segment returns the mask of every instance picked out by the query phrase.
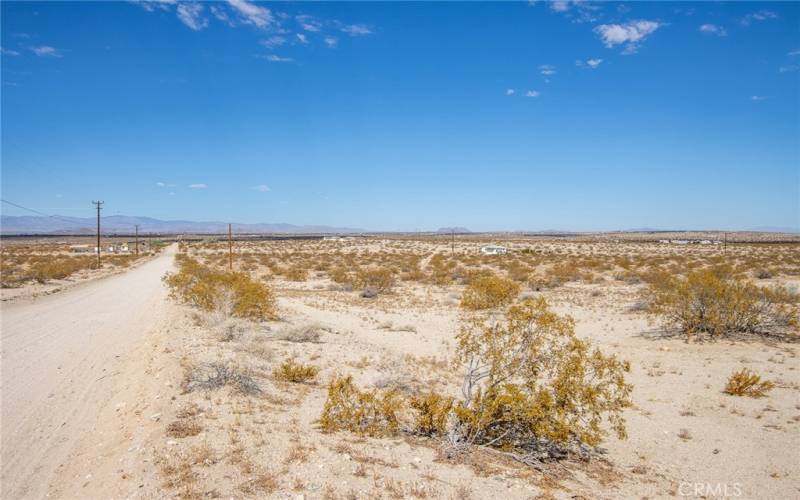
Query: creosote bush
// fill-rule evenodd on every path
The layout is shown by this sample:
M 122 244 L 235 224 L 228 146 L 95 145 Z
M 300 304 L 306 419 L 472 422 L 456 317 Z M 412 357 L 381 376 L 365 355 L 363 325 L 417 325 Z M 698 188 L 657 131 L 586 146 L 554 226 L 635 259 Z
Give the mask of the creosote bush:
M 797 328 L 798 295 L 779 287 L 763 288 L 755 285 L 724 270 L 705 269 L 689 272 L 685 279 L 668 275 L 662 275 L 651 279 L 649 292 L 650 312 L 662 317 L 667 328 L 674 328 L 688 335 L 704 333 L 716 338 L 733 333 L 777 333 L 788 328 Z
M 273 376 L 278 380 L 295 383 L 310 383 L 314 381 L 319 371 L 317 367 L 300 363 L 290 358 L 273 371 Z
M 445 435 L 448 417 L 453 407 L 454 399 L 449 397 L 445 397 L 436 393 L 431 392 L 429 393 L 412 397 L 409 403 L 411 407 L 416 411 L 414 426 L 416 432 L 423 435 Z
M 759 375 L 745 368 L 744 368 L 730 375 L 725 388 L 724 392 L 731 395 L 758 398 L 765 396 L 768 391 L 774 388 L 774 383 L 770 381 L 762 381 Z
M 474 316 L 465 322 L 458 336 L 458 356 L 467 367 L 462 386 L 463 399 L 454 410 L 458 423 L 449 431 L 448 438 L 454 447 L 473 444 L 489 445 L 514 452 L 525 461 L 576 445 L 597 446 L 605 437 L 604 421 L 622 440 L 626 435 L 622 411 L 632 404 L 630 398 L 632 387 L 626 383 L 624 375 L 629 369 L 629 364 L 603 353 L 575 335 L 573 319 L 552 313 L 543 298 L 524 300 L 508 308 L 503 321 L 493 321 L 482 315 Z
M 319 422 L 323 432 L 333 432 L 343 430 L 373 436 L 391 435 L 397 431 L 399 423 L 398 414 L 404 404 L 397 390 L 377 391 L 361 391 L 354 384 L 351 376 L 335 377 L 328 385 L 328 395 Z
M 573 321 L 550 311 L 543 298 L 524 300 L 508 307 L 502 320 L 494 320 L 489 313 L 477 313 L 466 318 L 458 335 L 458 359 L 466 366 L 460 400 L 432 392 L 402 399 L 396 391 L 363 392 L 354 386 L 351 377 L 333 379 L 329 387 L 328 398 L 320 421 L 325 431 L 347 430 L 374 435 L 392 434 L 400 427 L 399 415 L 412 415 L 401 429 L 412 433 L 438 437 L 446 441 L 454 453 L 475 445 L 489 446 L 509 453 L 517 459 L 527 463 L 544 458 L 560 456 L 571 450 L 597 446 L 608 433 L 607 426 L 621 439 L 626 435 L 622 411 L 632 404 L 630 398 L 632 389 L 623 376 L 629 369 L 628 363 L 606 355 L 575 335 Z
M 470 310 L 478 310 L 495 308 L 512 302 L 519 293 L 520 289 L 520 285 L 512 280 L 493 275 L 480 275 L 471 280 L 465 290 L 461 302 L 461 307 Z
M 276 319 L 275 301 L 272 292 L 265 284 L 255 281 L 247 274 L 236 272 L 219 272 L 204 266 L 195 260 L 180 254 L 177 259 L 179 266 L 179 272 L 166 275 L 165 280 L 171 291 L 172 296 L 207 311 L 224 307 L 226 302 L 230 302 L 231 315 L 256 320 Z

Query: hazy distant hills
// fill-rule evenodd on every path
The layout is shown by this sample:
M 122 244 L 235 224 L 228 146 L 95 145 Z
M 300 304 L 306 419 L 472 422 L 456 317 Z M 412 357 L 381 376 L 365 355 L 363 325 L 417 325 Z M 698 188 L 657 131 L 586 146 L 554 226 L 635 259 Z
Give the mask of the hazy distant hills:
M 450 233 L 461 234 L 471 233 L 470 229 L 463 227 L 442 227 L 435 232 L 439 233 L 452 234 Z
M 213 221 L 202 222 L 178 220 L 162 220 L 145 217 L 115 215 L 101 218 L 101 229 L 103 233 L 130 234 L 134 232 L 134 227 L 138 224 L 140 233 L 150 233 L 173 234 L 178 233 L 211 234 L 227 233 L 228 223 Z M 26 216 L 11 216 L 1 215 L 0 220 L 0 233 L 5 234 L 93 234 L 96 230 L 96 218 Z M 343 228 L 320 225 L 301 226 L 283 223 L 265 223 L 247 224 L 233 223 L 232 228 L 235 233 L 260 234 L 274 233 L 297 234 L 342 233 L 360 233 L 364 230 L 353 228 Z

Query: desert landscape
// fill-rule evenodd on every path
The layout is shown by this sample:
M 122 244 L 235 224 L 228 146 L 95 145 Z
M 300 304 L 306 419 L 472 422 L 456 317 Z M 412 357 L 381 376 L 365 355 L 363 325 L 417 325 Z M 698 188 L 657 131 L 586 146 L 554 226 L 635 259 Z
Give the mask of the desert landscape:
M 720 2 L 554 0 L 451 2 L 205 0 L 3 1 L 0 8 L 0 500 L 182 499 L 384 500 L 800 499 L 800 1 Z
M 21 298 L 4 302 L 4 336 L 15 328 L 15 311 L 78 293 L 82 286 L 97 286 L 146 273 L 149 290 L 161 289 L 150 307 L 153 318 L 130 346 L 148 361 L 144 366 L 129 359 L 104 368 L 113 373 L 107 400 L 89 400 L 99 416 L 78 423 L 92 428 L 53 462 L 50 481 L 15 485 L 59 497 L 127 497 L 484 498 L 498 494 L 510 498 L 661 498 L 665 497 L 726 495 L 748 498 L 790 498 L 800 491 L 797 473 L 800 415 L 797 313 L 800 260 L 795 236 L 772 237 L 782 242 L 741 243 L 745 235 L 732 235 L 726 244 L 685 243 L 681 240 L 586 236 L 563 239 L 400 235 L 271 241 L 228 241 L 213 238 L 170 244 L 159 256 L 116 277 L 104 277 L 39 299 Z M 568 394 L 581 419 L 568 422 L 567 439 L 553 437 L 531 449 L 518 442 L 496 443 L 454 439 L 466 371 L 463 338 L 474 320 L 499 325 L 514 307 L 567 320 L 559 331 L 599 349 L 609 363 L 591 377 L 622 376 L 625 381 L 596 400 Z M 667 278 L 683 284 L 699 277 L 718 277 L 716 283 L 697 282 L 692 301 L 725 299 L 701 297 L 722 284 L 782 292 L 763 313 L 756 330 L 684 332 L 659 305 Z M 729 379 L 742 370 L 759 377 L 740 394 L 731 390 Z M 539 385 L 562 375 L 539 366 Z M 26 475 L 10 474 L 4 458 L 4 486 Z M 502 246 L 508 253 L 485 256 L 482 247 Z M 483 418 L 512 419 L 511 407 Z M 512 379 L 524 376 L 524 366 L 516 364 Z M 559 355 L 554 343 L 542 361 Z M 584 372 L 571 385 L 590 384 Z M 525 328 L 547 332 L 536 320 Z M 585 421 L 599 417 L 597 432 Z M 4 421 L 15 417 L 4 404 Z M 42 422 L 37 422 L 30 435 L 42 432 Z M 494 331 L 505 339 L 511 329 Z

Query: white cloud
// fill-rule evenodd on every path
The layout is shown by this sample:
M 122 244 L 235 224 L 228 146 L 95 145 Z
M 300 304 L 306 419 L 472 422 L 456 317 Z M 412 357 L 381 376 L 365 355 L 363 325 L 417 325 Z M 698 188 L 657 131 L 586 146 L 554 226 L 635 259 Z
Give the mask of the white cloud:
M 253 189 L 259 192 L 269 192 L 272 190 L 271 189 L 268 185 L 264 184 L 258 184 L 260 185 L 253 186 L 252 190 Z
M 569 0 L 557 0 L 550 2 L 549 6 L 553 11 L 558 12 L 565 12 L 570 9 Z
M 274 21 L 271 11 L 269 9 L 251 3 L 246 0 L 228 0 L 228 4 L 236 10 L 240 17 L 242 22 L 254 25 L 260 28 L 265 28 Z
M 538 91 L 534 90 L 528 90 L 525 95 L 527 97 L 538 97 L 542 94 Z
M 166 184 L 162 182 L 158 182 L 157 181 L 156 186 L 161 187 L 162 187 L 162 188 L 166 186 Z
M 510 96 L 515 94 L 516 93 L 515 89 L 508 88 L 510 89 L 506 89 L 505 94 L 505 95 Z
M 323 41 L 327 46 L 332 48 L 336 47 L 338 43 L 338 39 L 334 37 L 330 36 L 326 36 Z
M 18 56 L 21 54 L 17 51 L 0 47 L 0 51 L 3 55 Z
M 224 23 L 230 27 L 234 27 L 235 23 L 234 22 L 223 9 L 220 5 L 212 5 L 210 8 L 211 13 L 215 18 Z
M 270 54 L 262 57 L 264 58 L 271 62 L 292 62 L 293 60 L 292 58 L 284 57 L 279 56 L 274 54 Z
M 585 61 L 581 60 L 577 60 L 575 64 L 579 67 L 584 67 L 588 66 L 592 69 L 599 67 L 603 63 L 604 59 L 600 58 L 592 58 L 594 59 L 589 59 Z
M 725 28 L 717 25 L 711 24 L 702 24 L 699 28 L 700 32 L 711 34 L 722 37 L 727 36 L 727 32 Z
M 151 12 L 156 9 L 165 10 L 169 10 L 171 6 L 175 4 L 177 0 L 139 0 L 137 3 L 143 8 L 149 12 Z
M 755 102 L 763 101 L 769 99 L 767 98 L 769 97 L 765 96 L 754 95 L 750 97 L 751 102 L 752 101 L 757 101 Z
M 623 53 L 628 54 L 635 53 L 640 43 L 662 26 L 660 22 L 645 20 L 637 20 L 622 24 L 605 24 L 597 26 L 594 31 L 599 34 L 605 46 L 609 48 L 622 44 L 627 44 Z
M 359 36 L 373 34 L 373 32 L 370 28 L 365 25 L 361 24 L 354 24 L 350 25 L 340 25 L 339 29 L 343 32 L 348 34 L 352 36 Z
M 789 65 L 785 65 L 780 67 L 779 70 L 780 73 L 786 73 L 798 71 L 800 67 L 799 65 L 791 64 Z
M 746 15 L 740 20 L 741 24 L 746 26 L 750 25 L 753 21 L 762 22 L 771 19 L 775 19 L 779 16 L 775 12 L 763 9 Z
M 37 56 L 44 57 L 62 57 L 62 56 L 59 50 L 53 47 L 49 46 L 34 46 L 29 49 L 34 52 Z
M 556 73 L 556 68 L 554 67 L 556 66 L 544 64 L 546 65 L 540 65 L 539 68 L 541 74 L 547 76 L 548 76 L 552 75 Z
M 180 21 L 192 30 L 200 31 L 208 26 L 208 19 L 203 16 L 204 7 L 198 3 L 180 3 L 177 8 L 177 15 Z
M 787 53 L 788 56 L 796 56 L 800 55 L 800 49 L 796 49 Z
M 312 32 L 320 32 L 322 28 L 322 23 L 316 19 L 312 16 L 308 15 L 297 15 L 296 19 L 304 30 Z
M 259 43 L 267 47 L 271 48 L 283 45 L 287 42 L 287 39 L 283 36 L 278 35 L 274 35 L 265 40 L 261 40 Z
M 299 33 L 297 33 L 296 36 L 300 43 L 305 44 L 309 43 L 307 38 L 305 34 Z
M 188 187 L 192 189 L 204 189 L 208 188 L 207 184 L 203 183 L 193 183 L 195 184 L 190 184 Z

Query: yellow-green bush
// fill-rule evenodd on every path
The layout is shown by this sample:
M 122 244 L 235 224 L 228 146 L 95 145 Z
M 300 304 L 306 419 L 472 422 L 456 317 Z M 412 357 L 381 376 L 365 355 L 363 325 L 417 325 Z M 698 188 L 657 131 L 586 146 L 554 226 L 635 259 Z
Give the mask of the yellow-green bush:
M 469 284 L 464 291 L 461 302 L 461 307 L 470 310 L 476 310 L 489 309 L 505 305 L 514 300 L 519 293 L 520 289 L 519 284 L 512 280 L 493 275 L 481 275 L 470 280 Z
M 762 381 L 760 376 L 745 368 L 731 374 L 727 382 L 724 392 L 731 395 L 758 398 L 765 396 L 768 391 L 774 388 L 774 383 L 770 381 Z
M 403 428 L 411 432 L 447 438 L 455 451 L 474 445 L 490 446 L 513 453 L 524 461 L 560 454 L 576 445 L 597 446 L 611 429 L 621 438 L 625 438 L 625 423 L 621 413 L 632 404 L 630 398 L 632 387 L 626 383 L 624 374 L 630 369 L 628 363 L 606 355 L 575 335 L 573 321 L 550 311 L 544 299 L 528 299 L 507 308 L 504 322 L 489 321 L 488 314 L 475 315 L 466 320 L 458 336 L 458 358 L 466 367 L 462 389 L 463 399 L 457 400 L 433 392 L 403 399 L 395 391 L 363 392 L 354 386 L 351 377 L 337 378 L 331 382 L 320 423 L 325 431 L 347 430 L 374 435 L 391 434 L 399 429 L 401 415 L 412 415 L 413 419 L 404 423 Z
M 608 356 L 575 335 L 573 321 L 567 317 L 560 317 L 551 311 L 543 298 L 525 300 L 508 308 L 504 322 L 489 322 L 483 317 L 476 317 L 465 323 L 458 337 L 458 357 L 468 367 L 462 389 L 465 399 L 454 408 L 460 424 L 453 434 L 459 441 L 511 449 L 542 440 L 563 447 L 577 442 L 595 447 L 605 437 L 604 421 L 621 439 L 626 435 L 622 411 L 631 405 L 631 386 L 625 382 L 624 374 L 630 366 L 613 356 Z
M 394 284 L 394 274 L 387 268 L 378 267 L 372 268 L 360 269 L 356 272 L 353 285 L 359 288 L 371 287 L 381 293 L 389 291 Z
M 286 361 L 273 371 L 273 376 L 278 380 L 295 383 L 310 383 L 315 379 L 319 371 L 317 367 L 309 365 L 305 365 L 294 360 L 292 359 Z
M 231 314 L 238 317 L 259 320 L 276 318 L 275 300 L 271 291 L 265 284 L 255 281 L 247 274 L 236 272 L 223 272 L 215 271 L 186 256 L 181 255 L 177 259 L 180 271 L 166 275 L 165 279 L 173 297 L 205 310 L 210 310 L 227 307 L 226 302 L 230 302 Z
M 412 409 L 416 410 L 414 426 L 415 432 L 424 435 L 444 435 L 446 431 L 447 419 L 453 407 L 453 398 L 445 397 L 433 392 L 430 392 L 425 394 L 412 397 L 409 403 Z
M 343 430 L 373 436 L 380 436 L 393 434 L 397 431 L 399 423 L 398 414 L 402 408 L 403 402 L 396 390 L 380 391 L 361 391 L 354 384 L 351 376 L 333 378 L 328 387 L 328 394 L 319 423 L 324 432 L 333 432 Z
M 649 299 L 651 304 L 650 311 L 662 317 L 666 327 L 677 329 L 688 335 L 704 333 L 717 337 L 733 333 L 775 333 L 781 330 L 797 327 L 798 295 L 778 287 L 762 288 L 732 274 L 721 268 L 690 271 L 685 279 L 664 274 L 650 278 Z

